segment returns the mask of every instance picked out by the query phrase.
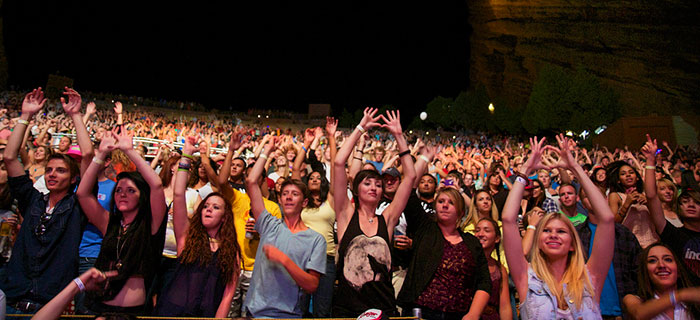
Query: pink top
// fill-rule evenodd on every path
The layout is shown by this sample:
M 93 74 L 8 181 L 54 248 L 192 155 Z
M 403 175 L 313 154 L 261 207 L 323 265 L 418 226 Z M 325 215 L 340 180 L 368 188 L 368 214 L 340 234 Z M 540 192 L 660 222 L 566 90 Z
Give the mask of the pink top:
M 648 207 L 646 205 L 634 204 L 630 206 L 625 217 L 622 222 L 622 225 L 626 226 L 636 237 L 639 242 L 641 247 L 644 248 L 660 240 L 652 221 Z M 621 203 L 624 203 L 627 195 L 619 192 L 617 194 L 621 199 Z

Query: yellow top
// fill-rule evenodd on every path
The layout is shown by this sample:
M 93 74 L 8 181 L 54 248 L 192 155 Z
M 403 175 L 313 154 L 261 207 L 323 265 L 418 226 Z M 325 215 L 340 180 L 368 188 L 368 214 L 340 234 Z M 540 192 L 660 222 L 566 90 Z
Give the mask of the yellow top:
M 325 238 L 327 245 L 327 255 L 331 256 L 335 256 L 334 226 L 336 217 L 333 209 L 327 200 L 318 208 L 304 208 L 301 213 L 302 220 L 306 226 L 320 234 Z
M 242 259 L 242 268 L 246 271 L 252 271 L 254 266 L 256 253 L 259 243 L 259 238 L 249 239 L 245 237 L 246 230 L 245 229 L 246 223 L 250 216 L 250 200 L 247 194 L 242 193 L 235 189 L 233 189 L 233 199 L 228 199 L 232 204 L 236 234 L 239 246 L 240 246 Z M 281 212 L 279 206 L 275 203 L 264 198 L 263 199 L 266 210 L 272 215 L 278 218 L 281 218 Z

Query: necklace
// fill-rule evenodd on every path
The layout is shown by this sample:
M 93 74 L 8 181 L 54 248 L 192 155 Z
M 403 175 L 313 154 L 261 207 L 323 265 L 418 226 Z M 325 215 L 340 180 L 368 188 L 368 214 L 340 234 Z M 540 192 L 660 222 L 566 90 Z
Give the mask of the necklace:
M 222 241 L 214 238 L 209 237 L 209 242 L 212 243 L 217 243 L 217 244 L 221 242 Z
M 374 222 L 374 218 L 368 218 L 369 223 L 373 223 Z
M 120 221 L 121 228 L 117 237 L 117 247 L 116 245 L 117 260 L 115 266 L 118 271 L 123 265 L 121 259 L 121 253 L 126 241 L 120 245 L 121 239 L 124 235 L 125 236 L 131 223 L 126 223 L 125 224 L 123 220 Z

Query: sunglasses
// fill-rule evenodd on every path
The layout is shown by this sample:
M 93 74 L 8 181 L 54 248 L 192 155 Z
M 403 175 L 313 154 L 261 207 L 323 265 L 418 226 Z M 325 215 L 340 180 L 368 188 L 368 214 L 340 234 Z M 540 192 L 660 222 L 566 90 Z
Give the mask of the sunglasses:
M 47 225 L 50 220 L 52 216 L 53 211 L 54 210 L 47 207 L 45 212 L 41 215 L 40 220 L 40 224 L 35 228 L 34 232 L 36 236 L 41 236 L 45 234 L 47 230 Z

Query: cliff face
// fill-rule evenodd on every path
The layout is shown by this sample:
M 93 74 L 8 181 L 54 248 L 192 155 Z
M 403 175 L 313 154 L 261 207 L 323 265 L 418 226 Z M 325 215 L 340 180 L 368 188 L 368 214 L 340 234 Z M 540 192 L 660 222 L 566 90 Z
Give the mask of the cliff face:
M 599 77 L 619 93 L 626 115 L 699 113 L 700 107 L 700 2 L 695 0 L 640 0 L 620 1 L 570 0 L 566 1 L 546 0 L 468 0 L 469 22 L 473 29 L 471 38 L 470 77 L 472 84 L 483 83 L 492 97 L 501 96 L 518 106 L 525 106 L 540 66 L 549 63 L 573 69 L 580 65 Z

